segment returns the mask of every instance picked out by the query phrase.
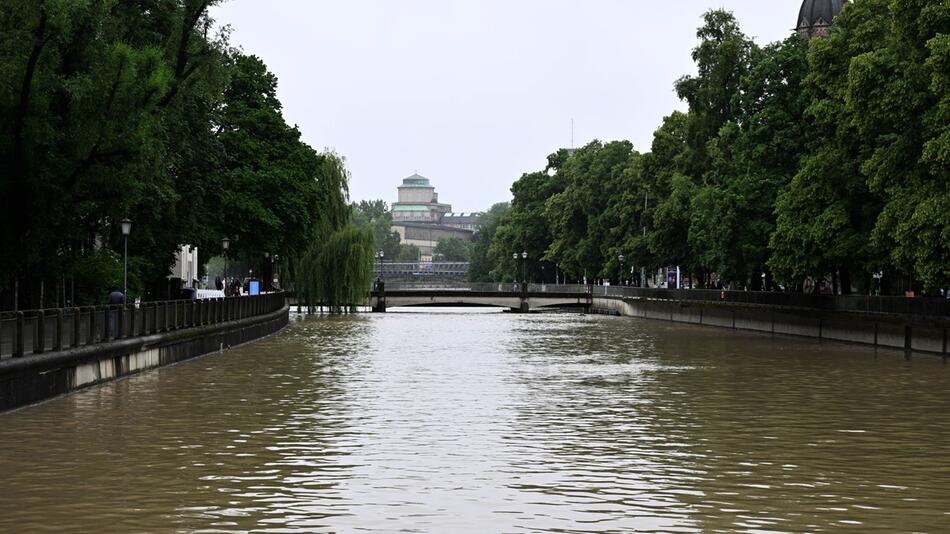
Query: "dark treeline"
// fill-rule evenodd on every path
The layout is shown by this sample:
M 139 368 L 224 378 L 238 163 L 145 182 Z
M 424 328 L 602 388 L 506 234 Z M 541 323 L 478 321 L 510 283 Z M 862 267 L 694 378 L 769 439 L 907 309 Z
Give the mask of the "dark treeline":
M 260 60 L 230 47 L 227 30 L 216 31 L 207 11 L 214 0 L 95 0 L 76 2 L 37 0 L 1 0 L 0 23 L 0 302 L 9 309 L 18 287 L 20 309 L 73 301 L 78 304 L 100 302 L 106 290 L 121 286 L 123 241 L 119 222 L 126 217 L 134 221 L 129 243 L 130 295 L 157 298 L 162 295 L 175 250 L 182 244 L 197 246 L 203 259 L 222 253 L 222 237 L 231 238 L 230 260 L 265 276 L 271 262 L 264 255 L 279 256 L 285 281 L 298 269 L 311 274 L 321 269 L 312 243 L 327 243 L 334 232 L 345 232 L 348 223 L 347 174 L 339 156 L 318 153 L 302 142 L 299 130 L 285 122 L 276 92 L 277 80 Z M 297 258 L 310 258 L 310 266 L 298 265 Z M 351 239 L 366 241 L 350 231 Z
M 933 294 L 950 287 L 950 13 L 945 2 L 914 0 L 865 0 L 847 4 L 830 37 L 807 42 L 797 35 L 762 48 L 742 33 L 732 13 L 719 10 L 706 13 L 693 54 L 698 73 L 679 79 L 674 88 L 689 110 L 670 114 L 656 132 L 650 153 L 637 153 L 629 142 L 594 142 L 572 154 L 564 150 L 550 156 L 545 170 L 523 175 L 514 185 L 510 210 L 488 215 L 480 235 L 481 265 L 472 271 L 474 280 L 519 279 L 521 266 L 511 254 L 527 251 L 530 279 L 554 281 L 555 269 L 572 280 L 620 277 L 619 256 L 625 256 L 624 281 L 639 283 L 640 272 L 679 265 L 692 285 L 758 289 L 818 290 L 824 280 L 838 292 L 879 290 L 888 295 L 911 290 Z

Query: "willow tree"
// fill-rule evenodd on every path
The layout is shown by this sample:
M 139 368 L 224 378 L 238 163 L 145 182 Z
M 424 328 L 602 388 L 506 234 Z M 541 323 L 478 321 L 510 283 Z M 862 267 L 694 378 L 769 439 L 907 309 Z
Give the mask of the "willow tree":
M 300 259 L 297 266 L 297 291 L 301 303 L 309 308 L 316 306 L 325 306 L 335 313 L 340 313 L 346 310 L 354 310 L 357 305 L 364 302 L 373 280 L 374 236 L 370 229 L 349 225 L 332 233 L 326 241 L 314 241 L 306 252 Z

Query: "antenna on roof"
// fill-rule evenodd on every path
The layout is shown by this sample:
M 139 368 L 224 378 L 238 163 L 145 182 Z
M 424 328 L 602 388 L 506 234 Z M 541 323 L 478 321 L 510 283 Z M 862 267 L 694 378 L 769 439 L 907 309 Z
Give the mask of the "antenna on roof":
M 573 151 L 574 148 L 574 120 L 575 119 L 571 118 L 571 144 L 570 146 Z

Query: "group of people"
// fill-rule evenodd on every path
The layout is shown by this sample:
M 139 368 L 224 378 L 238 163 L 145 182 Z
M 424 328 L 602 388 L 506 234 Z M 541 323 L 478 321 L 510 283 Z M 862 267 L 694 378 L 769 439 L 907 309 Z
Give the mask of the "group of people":
M 220 277 L 216 277 L 215 284 L 216 289 L 223 291 L 226 297 L 241 296 L 250 293 L 250 279 L 245 280 L 243 284 L 240 279 L 236 278 L 232 279 L 229 283 L 226 279 L 221 279 Z

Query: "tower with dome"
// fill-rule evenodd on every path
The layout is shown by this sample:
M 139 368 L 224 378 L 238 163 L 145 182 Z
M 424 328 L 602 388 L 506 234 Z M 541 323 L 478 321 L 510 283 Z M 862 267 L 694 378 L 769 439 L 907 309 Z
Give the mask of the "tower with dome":
M 817 37 L 827 37 L 830 33 L 834 20 L 841 12 L 848 0 L 804 0 L 799 13 L 796 31 L 803 37 L 809 39 Z

